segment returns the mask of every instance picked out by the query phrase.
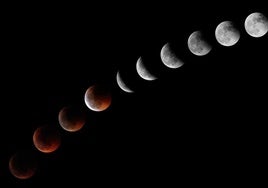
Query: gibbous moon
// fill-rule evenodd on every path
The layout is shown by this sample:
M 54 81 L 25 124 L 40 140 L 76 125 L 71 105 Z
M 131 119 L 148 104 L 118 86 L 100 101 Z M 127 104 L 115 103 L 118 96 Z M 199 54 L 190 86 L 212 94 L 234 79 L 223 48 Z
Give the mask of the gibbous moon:
M 183 62 L 179 59 L 177 57 L 172 50 L 169 43 L 166 43 L 162 48 L 160 54 L 161 59 L 164 64 L 165 65 L 170 68 L 178 68 L 180 67 L 185 63 Z
M 150 73 L 144 64 L 144 63 L 141 57 L 139 57 L 136 64 L 136 69 L 139 76 L 144 79 L 150 81 L 157 79 L 152 73 Z
M 37 128 L 34 132 L 33 137 L 33 142 L 35 147 L 40 151 L 44 153 L 49 153 L 53 152 L 58 149 L 61 143 L 61 138 L 59 132 L 51 127 L 47 125 L 45 126 L 41 126 Z
M 215 34 L 216 39 L 221 45 L 226 46 L 232 46 L 236 44 L 239 40 L 240 38 L 240 33 L 236 27 L 234 26 L 233 22 L 229 21 L 223 21 L 216 27 Z
M 61 127 L 65 130 L 69 132 L 74 132 L 78 131 L 83 127 L 86 122 L 86 115 L 84 111 L 83 110 L 73 106 L 64 106 L 60 111 L 58 115 L 58 120 Z
M 27 151 L 25 150 L 21 150 L 12 155 L 10 159 L 9 160 L 9 170 L 11 174 L 15 177 L 19 179 L 28 179 L 32 177 L 36 172 L 37 166 L 37 162 L 35 157 L 32 152 Z
M 267 33 L 268 29 L 268 21 L 267 16 L 266 18 L 264 14 L 257 12 L 253 13 L 251 13 L 245 20 L 244 26 L 246 31 L 250 36 L 255 37 L 261 37 L 265 35 Z
M 120 71 L 118 71 L 116 75 L 116 80 L 119 87 L 124 91 L 128 93 L 133 93 L 134 91 L 129 88 L 123 80 L 121 76 Z
M 91 85 L 86 91 L 84 96 L 84 100 L 87 107 L 92 110 L 98 112 L 106 110 L 111 104 L 111 101 L 112 99 L 110 91 L 106 90 L 108 89 L 104 87 L 106 86 L 96 85 Z
M 212 47 L 206 40 L 204 37 L 202 32 L 200 31 L 195 31 L 189 36 L 187 44 L 190 51 L 195 55 L 199 56 L 203 56 L 207 54 L 211 51 Z

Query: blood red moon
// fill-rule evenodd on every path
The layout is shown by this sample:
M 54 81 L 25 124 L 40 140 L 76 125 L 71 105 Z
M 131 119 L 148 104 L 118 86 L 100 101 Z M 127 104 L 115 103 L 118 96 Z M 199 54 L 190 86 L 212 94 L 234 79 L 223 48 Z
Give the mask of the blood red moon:
M 15 177 L 19 179 L 28 179 L 32 177 L 36 172 L 37 166 L 37 162 L 35 157 L 32 152 L 25 151 L 23 150 L 24 151 L 19 151 L 12 155 L 9 160 L 9 170 L 11 174 Z
M 58 149 L 61 144 L 61 138 L 59 132 L 54 128 L 47 125 L 46 125 L 38 127 L 34 132 L 33 137 L 33 142 L 35 147 L 40 151 L 44 153 L 49 153 L 53 152 Z
M 58 115 L 58 120 L 61 127 L 65 130 L 71 132 L 75 132 L 79 130 L 83 127 L 86 122 L 86 115 L 83 109 L 79 108 L 75 106 L 64 106 L 60 111 Z
M 108 89 L 104 86 L 98 85 L 92 85 L 86 90 L 84 98 L 85 103 L 88 108 L 94 111 L 103 111 L 107 109 L 111 104 L 112 99 L 111 94 Z

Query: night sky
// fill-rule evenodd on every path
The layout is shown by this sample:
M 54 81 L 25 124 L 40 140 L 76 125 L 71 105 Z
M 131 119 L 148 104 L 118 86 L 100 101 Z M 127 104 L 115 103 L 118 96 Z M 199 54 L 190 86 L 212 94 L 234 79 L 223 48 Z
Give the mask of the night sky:
M 148 185 L 178 186 L 186 183 L 190 185 L 212 185 L 212 180 L 221 184 L 236 179 L 236 185 L 250 180 L 245 177 L 257 176 L 261 181 L 264 175 L 258 171 L 267 168 L 267 134 L 266 130 L 267 120 L 265 112 L 267 103 L 267 34 L 259 39 L 248 35 L 244 28 L 244 20 L 251 12 L 261 12 L 268 15 L 267 9 L 261 4 L 255 5 L 218 7 L 216 2 L 212 5 L 198 4 L 193 8 L 191 3 L 177 4 L 161 4 L 149 5 L 141 3 L 120 5 L 111 3 L 100 5 L 67 5 L 27 8 L 19 11 L 11 9 L 3 16 L 2 35 L 1 71 L 2 119 L 0 135 L 2 150 L 0 157 L 0 184 L 21 187 L 58 184 L 62 185 L 111 186 Z M 12 176 L 8 168 L 9 157 L 19 150 L 29 150 L 34 152 L 38 161 L 38 168 L 36 173 L 31 179 L 21 180 Z M 60 131 L 62 143 L 59 149 L 49 154 L 40 153 L 33 145 L 32 136 L 35 129 L 44 123 L 54 126 Z M 84 105 L 84 94 L 87 88 L 97 82 L 108 86 L 112 94 L 112 104 L 107 110 L 100 112 L 91 111 Z M 86 110 L 87 122 L 83 128 L 77 132 L 71 133 L 62 129 L 58 122 L 58 112 L 66 105 L 77 105 Z M 230 47 L 225 47 L 216 42 L 214 33 L 216 26 L 225 19 L 236 22 L 241 35 L 238 43 Z M 190 52 L 187 46 L 187 38 L 194 30 L 201 30 L 208 34 L 212 47 L 210 54 L 200 57 L 196 56 Z M 161 62 L 160 51 L 163 45 L 168 42 L 172 44 L 177 54 L 185 63 L 182 67 L 175 69 L 168 68 Z M 149 69 L 159 78 L 153 81 L 147 81 L 138 76 L 135 68 L 136 62 L 141 55 L 149 65 Z M 116 82 L 116 73 L 120 69 L 129 85 L 135 92 L 127 93 L 120 89 Z

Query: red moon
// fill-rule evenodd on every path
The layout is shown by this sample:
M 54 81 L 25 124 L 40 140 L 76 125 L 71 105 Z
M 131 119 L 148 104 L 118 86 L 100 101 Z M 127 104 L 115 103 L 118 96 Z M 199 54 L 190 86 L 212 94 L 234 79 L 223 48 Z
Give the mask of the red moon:
M 86 91 L 84 98 L 85 103 L 88 108 L 94 111 L 103 111 L 107 109 L 111 104 L 112 99 L 111 94 L 104 86 L 96 85 L 91 85 Z
M 52 128 L 53 127 L 45 126 L 40 126 L 34 131 L 33 138 L 33 142 L 35 147 L 40 151 L 44 153 L 49 153 L 53 152 L 58 149 L 61 143 L 61 138 L 59 132 Z
M 24 151 L 21 151 L 14 154 L 13 154 L 9 160 L 9 170 L 13 176 L 19 179 L 28 179 L 32 177 L 36 172 L 37 166 L 37 161 L 34 159 L 36 159 L 32 154 L 32 153 Z
M 75 132 L 81 129 L 84 125 L 86 121 L 86 115 L 84 111 L 83 110 L 73 106 L 64 106 L 60 111 L 58 115 L 58 120 L 61 127 L 65 130 L 71 132 Z

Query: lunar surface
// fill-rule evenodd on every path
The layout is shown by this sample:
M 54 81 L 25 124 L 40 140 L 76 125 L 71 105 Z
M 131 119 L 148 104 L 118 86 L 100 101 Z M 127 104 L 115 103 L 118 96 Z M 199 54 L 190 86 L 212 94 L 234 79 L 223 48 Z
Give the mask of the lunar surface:
M 116 80 L 119 87 L 124 91 L 128 93 L 133 93 L 134 91 L 127 86 L 127 84 L 123 81 L 120 71 L 118 71 L 116 75 Z
M 255 37 L 261 37 L 265 35 L 267 33 L 268 29 L 268 21 L 267 17 L 264 14 L 257 12 L 253 13 L 251 13 L 245 20 L 244 26 L 246 31 L 250 36 Z
M 10 159 L 9 160 L 9 170 L 11 174 L 15 177 L 19 179 L 28 179 L 32 177 L 36 172 L 37 166 L 37 162 L 33 153 L 25 150 L 21 150 L 12 155 Z
M 41 126 L 37 128 L 34 132 L 33 137 L 33 142 L 35 147 L 40 151 L 44 153 L 49 153 L 53 152 L 58 149 L 61 143 L 61 138 L 59 132 L 54 128 L 47 125 L 43 126 Z
M 58 120 L 61 127 L 65 130 L 69 132 L 74 132 L 78 131 L 85 125 L 86 121 L 86 115 L 84 111 L 82 109 L 75 106 L 64 106 L 60 111 L 58 115 Z
M 216 27 L 215 34 L 216 39 L 218 42 L 219 43 L 224 46 L 232 46 L 236 44 L 239 40 L 240 38 L 240 34 L 239 30 L 235 27 L 234 23 L 230 21 L 223 21 Z
M 195 31 L 189 36 L 187 44 L 190 51 L 194 54 L 198 56 L 202 56 L 206 55 L 211 51 L 212 47 L 209 43 L 204 37 L 203 33 L 200 31 Z
M 157 79 L 156 76 L 155 76 L 148 70 L 144 64 L 143 59 L 140 57 L 139 57 L 136 64 L 136 69 L 139 76 L 144 79 L 150 81 Z
M 92 110 L 98 112 L 106 110 L 111 104 L 111 101 L 112 99 L 110 91 L 108 91 L 106 87 L 101 85 L 91 85 L 86 91 L 84 96 L 84 100 L 87 107 Z
M 170 68 L 178 68 L 180 67 L 185 63 L 179 59 L 172 50 L 169 43 L 166 43 L 162 48 L 160 54 L 161 59 L 164 65 L 165 65 Z

